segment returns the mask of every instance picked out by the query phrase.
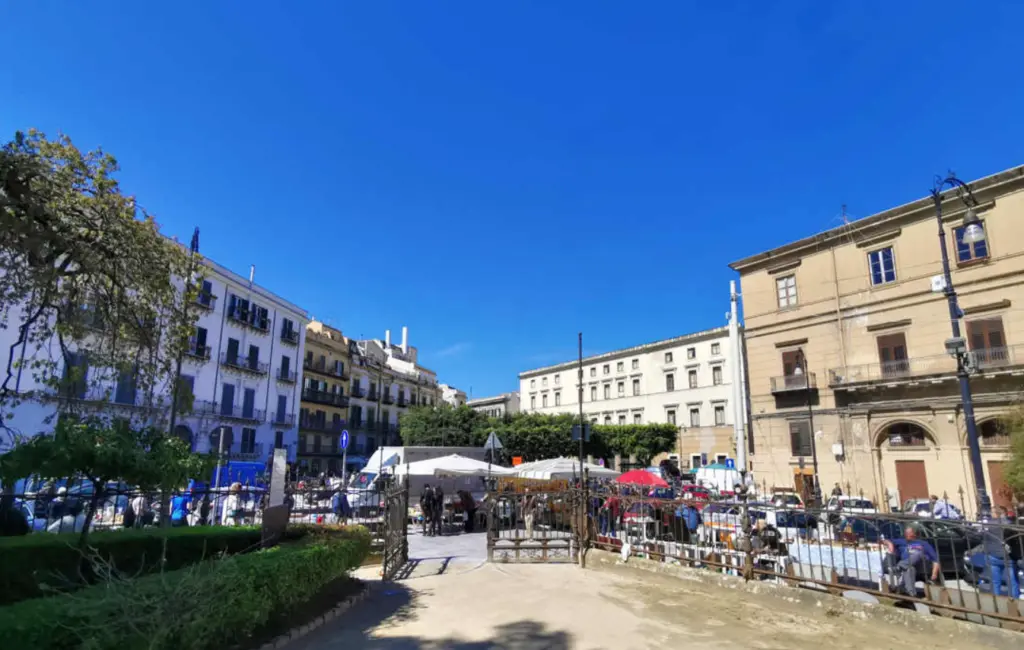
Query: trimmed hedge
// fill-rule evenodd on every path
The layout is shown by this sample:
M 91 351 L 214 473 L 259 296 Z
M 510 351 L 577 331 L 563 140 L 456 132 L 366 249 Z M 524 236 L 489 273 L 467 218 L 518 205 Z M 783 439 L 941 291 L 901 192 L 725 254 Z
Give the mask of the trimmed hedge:
M 307 541 L 201 563 L 182 570 L 83 588 L 73 594 L 24 601 L 0 609 L 0 637 L 4 650 L 124 650 L 135 647 L 150 650 L 194 650 L 219 649 L 241 645 L 274 617 L 294 612 L 320 589 L 362 563 L 369 551 L 370 539 L 365 529 L 355 528 L 340 534 L 310 536 Z
M 160 570 L 174 570 L 223 554 L 231 555 L 259 549 L 261 541 L 261 530 L 256 527 L 184 527 L 180 528 L 150 528 L 92 533 L 87 540 L 91 556 L 108 562 L 123 576 L 137 576 Z M 80 574 L 82 555 L 77 549 L 78 535 L 74 533 L 58 534 L 40 534 L 0 538 L 0 605 L 51 594 L 46 587 L 64 591 L 77 588 L 94 581 L 96 576 Z M 307 528 L 288 529 L 287 539 L 297 539 L 310 533 Z

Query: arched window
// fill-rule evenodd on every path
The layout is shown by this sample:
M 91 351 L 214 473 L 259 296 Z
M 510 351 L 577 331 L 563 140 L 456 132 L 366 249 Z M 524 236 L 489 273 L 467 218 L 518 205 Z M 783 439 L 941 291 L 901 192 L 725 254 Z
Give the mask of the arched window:
M 987 447 L 998 447 L 1009 446 L 1010 442 L 1010 433 L 1005 421 L 997 418 L 982 422 L 979 426 L 979 437 L 981 445 Z
M 903 448 L 910 447 L 914 448 L 919 447 L 925 447 L 928 443 L 929 436 L 921 426 L 907 422 L 901 422 L 890 425 L 886 430 L 886 439 L 889 447 L 896 447 Z

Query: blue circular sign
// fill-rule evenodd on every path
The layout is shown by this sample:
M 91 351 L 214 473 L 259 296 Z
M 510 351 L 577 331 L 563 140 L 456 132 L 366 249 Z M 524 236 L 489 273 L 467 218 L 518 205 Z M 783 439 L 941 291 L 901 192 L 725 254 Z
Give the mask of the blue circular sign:
M 340 435 L 339 442 L 339 447 L 343 450 L 347 449 L 349 442 L 349 433 L 347 430 L 343 430 Z

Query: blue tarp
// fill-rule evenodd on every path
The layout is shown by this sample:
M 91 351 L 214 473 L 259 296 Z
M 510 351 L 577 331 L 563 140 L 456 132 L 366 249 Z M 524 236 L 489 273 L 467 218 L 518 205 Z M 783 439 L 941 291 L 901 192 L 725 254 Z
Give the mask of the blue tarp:
M 216 480 L 217 474 L 216 468 L 211 475 L 211 480 L 207 483 L 194 481 L 190 483 L 190 488 L 199 489 L 226 487 L 235 482 L 240 483 L 244 486 L 267 487 L 261 477 L 266 471 L 265 463 L 257 462 L 231 461 L 221 467 L 219 484 Z

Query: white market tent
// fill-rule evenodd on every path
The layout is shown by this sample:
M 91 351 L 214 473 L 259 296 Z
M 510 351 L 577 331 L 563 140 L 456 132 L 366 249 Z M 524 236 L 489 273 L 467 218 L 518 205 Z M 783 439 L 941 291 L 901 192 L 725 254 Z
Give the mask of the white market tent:
M 579 475 L 580 468 L 578 460 L 564 457 L 548 459 L 522 464 L 516 467 L 516 475 L 522 478 L 546 480 L 555 479 L 571 479 Z M 608 468 L 594 464 L 584 463 L 584 467 L 588 472 L 590 478 L 604 479 L 617 477 L 621 473 Z
M 394 466 L 393 471 L 396 476 L 445 476 L 468 477 L 504 476 L 515 475 L 514 470 L 496 465 L 489 465 L 485 462 L 469 458 L 456 454 Z

